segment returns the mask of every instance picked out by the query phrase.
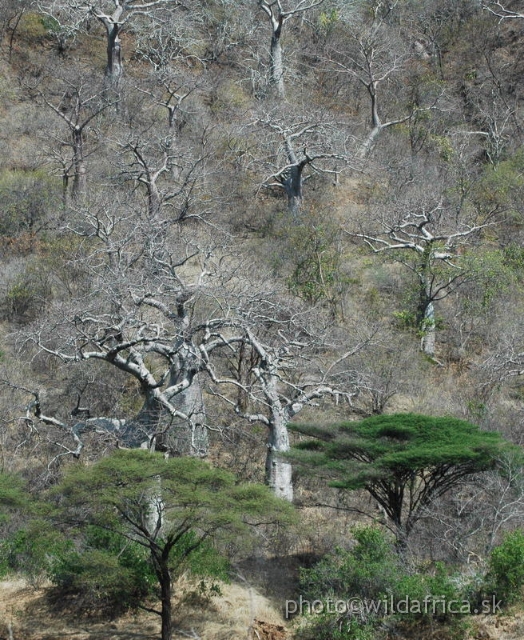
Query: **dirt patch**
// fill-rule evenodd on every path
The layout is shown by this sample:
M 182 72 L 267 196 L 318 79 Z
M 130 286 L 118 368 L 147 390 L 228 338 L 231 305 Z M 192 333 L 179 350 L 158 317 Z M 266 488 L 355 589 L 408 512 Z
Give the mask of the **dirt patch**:
M 156 640 L 160 634 L 159 616 L 146 612 L 129 613 L 111 621 L 88 616 L 80 618 L 73 611 L 54 614 L 50 607 L 49 586 L 36 589 L 29 586 L 22 580 L 0 581 L 0 640 L 75 640 Z M 173 636 L 174 640 L 191 637 L 207 640 L 246 640 L 249 636 L 254 640 L 284 640 L 288 638 L 282 617 L 269 600 L 254 589 L 248 582 L 241 584 L 236 583 L 220 585 L 221 595 L 206 599 L 192 595 L 192 582 L 182 578 L 176 589 L 181 595 L 174 603 L 174 617 L 177 630 Z
M 258 620 L 255 620 L 251 632 L 251 636 L 252 640 L 286 640 L 288 637 L 285 628 L 281 625 L 277 625 Z

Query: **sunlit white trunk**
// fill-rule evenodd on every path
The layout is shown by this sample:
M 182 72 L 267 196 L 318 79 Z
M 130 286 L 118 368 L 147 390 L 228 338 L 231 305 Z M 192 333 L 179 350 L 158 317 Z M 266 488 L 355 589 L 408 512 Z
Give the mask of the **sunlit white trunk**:
M 277 389 L 277 378 L 275 375 L 269 383 L 266 393 L 271 405 L 271 415 L 269 421 L 269 434 L 267 446 L 266 469 L 266 481 L 276 496 L 289 501 L 293 501 L 292 466 L 282 455 L 288 452 L 290 448 L 289 435 L 287 426 L 288 416 L 281 404 Z
M 276 496 L 292 502 L 293 500 L 292 467 L 290 463 L 282 458 L 281 454 L 289 451 L 289 440 L 286 426 L 281 425 L 277 426 L 273 425 L 270 431 L 268 442 L 268 450 L 266 460 L 266 481 Z
M 423 353 L 432 358 L 434 357 L 435 353 L 436 331 L 435 322 L 435 311 L 433 302 L 429 302 L 426 307 L 425 310 L 421 328 L 421 349 Z
M 421 274 L 419 306 L 417 316 L 418 328 L 421 335 L 421 351 L 430 358 L 433 358 L 435 354 L 436 330 L 435 311 L 431 288 L 431 280 L 428 274 L 431 262 L 431 248 L 428 248 L 424 255 L 425 265 L 425 273 Z

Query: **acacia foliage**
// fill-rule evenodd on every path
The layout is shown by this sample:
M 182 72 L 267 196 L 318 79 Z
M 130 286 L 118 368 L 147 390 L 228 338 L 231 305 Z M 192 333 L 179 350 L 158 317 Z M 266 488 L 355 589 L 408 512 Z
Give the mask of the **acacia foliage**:
M 289 522 L 292 518 L 292 507 L 273 496 L 266 486 L 254 484 L 238 484 L 234 475 L 224 470 L 212 467 L 202 460 L 190 457 L 168 458 L 143 450 L 119 450 L 91 466 L 79 466 L 71 470 L 53 491 L 59 498 L 61 511 L 71 523 L 94 524 L 116 532 L 149 548 L 152 541 L 158 546 L 170 543 L 173 547 L 191 531 L 194 538 L 194 550 L 201 542 L 220 533 L 246 536 L 252 519 L 268 522 Z M 149 521 L 151 515 L 158 519 Z M 182 559 L 178 553 L 172 556 Z
M 58 517 L 73 527 L 85 527 L 91 525 L 110 532 L 145 549 L 157 583 L 161 609 L 150 609 L 161 617 L 162 627 L 161 640 L 171 640 L 173 632 L 172 609 L 172 590 L 173 580 L 191 556 L 201 551 L 207 543 L 225 544 L 245 539 L 254 531 L 250 525 L 291 522 L 292 506 L 274 497 L 266 486 L 251 484 L 238 484 L 234 475 L 195 458 L 168 458 L 143 450 L 120 450 L 89 467 L 78 467 L 72 470 L 54 490 L 58 501 Z M 112 568 L 106 564 L 105 572 Z
M 514 448 L 495 432 L 484 432 L 472 423 L 448 417 L 436 417 L 413 414 L 376 415 L 361 421 L 347 422 L 324 428 L 311 425 L 292 425 L 293 430 L 314 438 L 295 445 L 292 455 L 297 461 L 321 471 L 327 476 L 331 487 L 348 490 L 364 489 L 381 505 L 393 525 L 398 536 L 407 537 L 424 509 L 434 500 L 454 487 L 460 480 L 495 467 L 503 452 Z

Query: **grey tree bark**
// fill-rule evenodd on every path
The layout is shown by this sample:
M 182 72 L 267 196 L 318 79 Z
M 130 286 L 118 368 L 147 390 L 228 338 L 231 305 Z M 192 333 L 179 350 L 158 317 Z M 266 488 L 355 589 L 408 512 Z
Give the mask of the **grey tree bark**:
M 281 123 L 270 117 L 260 121 L 264 126 L 278 134 L 277 143 L 279 147 L 276 157 L 276 162 L 272 168 L 278 167 L 264 183 L 269 187 L 279 187 L 285 191 L 287 198 L 287 207 L 292 220 L 296 223 L 300 222 L 303 203 L 303 186 L 306 178 L 305 171 L 308 166 L 313 172 L 321 174 L 332 174 L 338 176 L 341 172 L 343 167 L 349 163 L 350 159 L 344 148 L 345 140 L 341 140 L 337 135 L 340 130 L 335 122 L 316 122 L 308 117 L 300 119 L 296 122 Z M 295 151 L 299 144 L 303 145 L 302 151 Z M 308 148 L 308 141 L 312 141 L 312 149 Z M 336 153 L 338 147 L 341 153 Z

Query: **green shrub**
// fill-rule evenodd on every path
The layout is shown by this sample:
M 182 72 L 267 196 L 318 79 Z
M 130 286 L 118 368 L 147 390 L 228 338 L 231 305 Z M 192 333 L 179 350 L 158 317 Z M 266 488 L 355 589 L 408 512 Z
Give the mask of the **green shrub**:
M 55 598 L 74 598 L 75 605 L 85 612 L 95 609 L 100 612 L 121 612 L 137 606 L 144 599 L 155 592 L 158 583 L 150 558 L 149 550 L 136 542 L 124 538 L 117 533 L 93 526 L 89 526 L 85 530 L 75 549 L 71 548 L 69 552 L 56 557 L 50 564 L 48 574 L 56 589 Z M 194 544 L 196 535 L 189 531 L 181 539 L 171 560 L 173 565 L 178 571 L 185 570 L 201 578 L 216 578 L 227 580 L 228 563 L 210 544 L 204 544 L 196 550 L 183 563 L 184 552 Z M 199 596 L 207 600 L 219 590 L 214 582 L 208 583 L 202 579 L 199 588 Z
M 489 560 L 486 578 L 486 590 L 496 595 L 497 599 L 506 605 L 514 603 L 521 597 L 524 584 L 524 531 L 516 530 L 505 536 L 501 544 L 492 551 Z
M 43 264 L 37 260 L 27 263 L 22 273 L 8 283 L 5 296 L 0 302 L 0 315 L 11 321 L 22 322 L 28 322 L 32 320 L 43 311 L 47 303 L 51 300 L 53 292 L 52 288 L 51 275 L 43 269 Z
M 378 640 L 384 636 L 376 628 L 374 624 L 355 619 L 351 619 L 344 615 L 336 616 L 324 613 L 317 616 L 296 632 L 295 637 L 299 640 Z
M 48 574 L 57 590 L 55 595 L 62 597 L 73 596 L 77 607 L 85 611 L 95 608 L 99 610 L 122 611 L 134 606 L 152 592 L 157 580 L 149 560 L 148 550 L 132 540 L 125 540 L 115 533 L 91 526 L 86 528 L 83 538 L 78 543 L 79 548 L 71 548 L 68 553 L 55 556 L 49 567 Z
M 87 549 L 80 553 L 73 552 L 56 563 L 51 573 L 51 578 L 57 589 L 54 595 L 63 600 L 69 596 L 73 597 L 77 608 L 85 612 L 95 609 L 99 612 L 109 611 L 116 612 L 121 612 L 132 606 L 147 595 L 147 590 L 135 571 L 130 567 L 126 567 L 119 557 L 107 550 L 99 549 Z
M 187 569 L 195 576 L 202 578 L 218 579 L 227 582 L 229 574 L 229 564 L 226 558 L 215 549 L 212 544 L 205 542 L 187 556 L 186 560 L 182 561 L 185 556 L 188 549 L 195 545 L 197 536 L 194 532 L 190 531 L 183 535 L 170 557 L 173 567 L 177 567 L 179 571 Z M 204 591 L 210 590 L 213 591 L 216 587 L 213 582 L 210 587 L 205 587 Z M 205 581 L 200 584 L 205 585 Z
M 461 614 L 468 613 L 471 607 L 467 597 L 458 586 L 453 576 L 442 563 L 438 563 L 432 573 L 416 573 L 402 575 L 395 587 L 395 592 L 394 600 L 397 604 L 397 611 L 404 618 L 429 620 L 433 618 L 442 621 L 458 620 Z M 398 611 L 398 605 L 399 601 L 404 601 L 406 612 Z
M 326 557 L 311 569 L 301 570 L 301 591 L 307 598 L 316 599 L 329 596 L 346 599 L 356 596 L 369 599 L 379 599 L 391 593 L 398 577 L 399 563 L 391 543 L 380 529 L 373 527 L 358 527 L 352 532 L 357 545 L 351 550 L 336 549 L 334 553 Z
M 396 624 L 431 624 L 434 620 L 447 625 L 450 634 L 463 628 L 463 615 L 474 609 L 467 595 L 468 584 L 459 587 L 460 583 L 444 564 L 438 564 L 430 571 L 411 572 L 402 564 L 393 544 L 381 529 L 374 527 L 359 527 L 352 532 L 357 544 L 350 550 L 338 549 L 324 558 L 312 568 L 301 570 L 302 613 L 307 616 L 296 636 L 301 640 L 374 640 L 382 637 L 385 618 Z
M 50 529 L 49 524 L 41 520 L 35 520 L 30 524 L 16 531 L 4 540 L 0 546 L 0 566 L 4 572 L 15 571 L 23 574 L 33 586 L 38 584 L 52 573 L 54 564 L 62 558 L 68 556 L 73 548 L 73 544 L 65 539 L 55 530 Z

